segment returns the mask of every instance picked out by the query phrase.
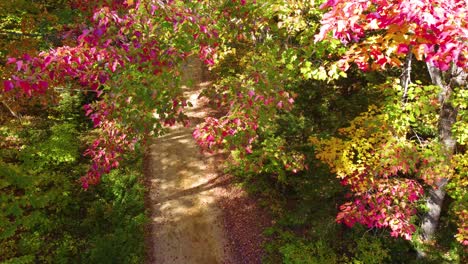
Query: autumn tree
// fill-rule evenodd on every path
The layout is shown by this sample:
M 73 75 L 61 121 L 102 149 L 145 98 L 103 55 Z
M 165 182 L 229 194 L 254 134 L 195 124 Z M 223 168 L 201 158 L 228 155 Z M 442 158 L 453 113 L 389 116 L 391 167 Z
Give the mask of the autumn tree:
M 410 219 L 416 213 L 415 206 L 419 199 L 426 197 L 428 211 L 421 221 L 421 238 L 426 244 L 431 241 L 437 228 L 447 185 L 451 180 L 460 179 L 467 167 L 459 161 L 465 157 L 466 135 L 466 103 L 461 103 L 460 98 L 466 99 L 466 86 L 468 46 L 467 23 L 467 2 L 462 0 L 445 1 L 343 1 L 330 0 L 321 6 L 328 11 L 323 15 L 321 31 L 316 35 L 316 42 L 334 38 L 339 39 L 348 49 L 337 64 L 344 72 L 354 65 L 363 71 L 382 70 L 398 66 L 402 73 L 399 81 L 382 84 L 385 89 L 396 89 L 399 100 L 392 99 L 382 108 L 373 108 L 352 122 L 350 127 L 344 129 L 340 132 L 346 139 L 335 138 L 320 142 L 314 140 L 320 147 L 318 157 L 327 163 L 353 194 L 353 201 L 342 205 L 337 220 L 351 226 L 356 222 L 372 227 L 390 227 L 393 236 L 402 236 L 409 240 L 416 229 Z M 415 80 L 412 66 L 414 59 L 425 62 L 434 87 L 423 85 Z M 460 208 L 460 233 L 456 237 L 462 244 L 466 244 L 466 209 Z M 434 134 L 422 132 L 421 126 L 430 127 Z M 456 183 L 467 186 L 464 180 Z M 458 191 L 457 196 L 462 196 L 466 197 Z M 422 190 L 427 189 L 426 196 Z
M 31 97 L 41 97 L 55 87 L 68 87 L 88 93 L 94 93 L 97 99 L 84 106 L 85 113 L 92 121 L 98 135 L 84 154 L 93 160 L 89 172 L 82 179 L 85 188 L 98 182 L 102 174 L 109 173 L 111 169 L 118 167 L 122 154 L 131 150 L 145 135 L 161 133 L 163 127 L 185 119 L 181 110 L 187 103 L 182 99 L 177 81 L 180 73 L 181 62 L 191 54 L 196 53 L 207 63 L 211 63 L 214 50 L 210 45 L 217 33 L 207 27 L 210 19 L 198 13 L 197 6 L 204 3 L 195 2 L 190 6 L 177 1 L 164 2 L 158 1 L 132 1 L 104 1 L 91 4 L 86 1 L 73 1 L 74 8 L 82 9 L 85 19 L 80 23 L 75 23 L 65 36 L 64 45 L 41 53 L 36 56 L 26 54 L 21 57 L 12 57 L 6 62 L 15 73 L 2 82 L 5 93 L 17 93 Z

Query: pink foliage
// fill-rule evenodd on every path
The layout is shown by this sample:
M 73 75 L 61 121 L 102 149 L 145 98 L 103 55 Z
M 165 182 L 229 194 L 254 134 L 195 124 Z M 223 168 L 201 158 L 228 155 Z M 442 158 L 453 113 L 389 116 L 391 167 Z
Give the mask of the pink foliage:
M 88 14 L 87 26 L 79 25 L 69 31 L 65 36 L 69 42 L 75 43 L 71 46 L 64 46 L 40 53 L 36 58 L 26 54 L 23 58 L 9 58 L 7 62 L 14 67 L 17 73 L 2 82 L 5 92 L 17 89 L 30 96 L 37 96 L 46 92 L 48 88 L 72 82 L 85 90 L 96 92 L 99 101 L 94 105 L 88 105 L 84 107 L 86 114 L 92 121 L 95 128 L 100 130 L 100 137 L 83 154 L 91 158 L 92 164 L 88 172 L 82 179 L 83 187 L 98 183 L 101 176 L 118 167 L 123 153 L 132 150 L 138 138 L 131 127 L 127 127 L 111 116 L 119 111 L 106 103 L 102 96 L 102 85 L 107 84 L 112 76 L 131 66 L 136 66 L 138 70 L 152 72 L 156 75 L 167 69 L 173 68 L 176 62 L 184 59 L 190 54 L 185 50 L 170 46 L 162 49 L 157 37 L 151 36 L 148 32 L 159 30 L 161 19 L 172 23 L 174 32 L 181 30 L 184 23 L 198 29 L 195 46 L 201 42 L 199 56 L 209 65 L 213 64 L 217 45 L 209 45 L 209 40 L 218 34 L 209 24 L 203 25 L 198 21 L 209 21 L 209 18 L 202 18 L 193 10 L 176 4 L 172 1 L 165 1 L 163 8 L 160 1 L 102 1 L 78 0 L 72 1 L 72 5 Z M 167 108 L 168 114 L 179 114 L 181 103 L 174 101 L 175 106 Z M 166 125 L 174 125 L 175 118 L 161 120 Z
M 316 42 L 329 37 L 329 32 L 335 38 L 346 44 L 358 43 L 365 39 L 370 31 L 377 30 L 389 30 L 392 26 L 402 30 L 401 32 L 393 32 L 393 41 L 401 44 L 396 51 L 388 51 L 380 57 L 373 55 L 369 56 L 378 64 L 384 66 L 392 62 L 391 56 L 406 54 L 408 46 L 412 46 L 413 52 L 424 53 L 424 60 L 431 63 L 444 71 L 448 70 L 451 63 L 456 63 L 459 67 L 467 68 L 468 46 L 468 38 L 467 17 L 468 9 L 466 0 L 405 0 L 391 1 L 385 0 L 363 1 L 331 0 L 323 4 L 321 8 L 328 8 L 322 19 L 320 32 L 316 36 Z M 345 60 L 352 61 L 363 54 L 348 54 Z M 359 64 L 360 69 L 365 69 L 368 62 Z
M 351 179 L 360 176 L 355 176 L 345 181 L 346 185 L 350 185 L 354 198 L 352 202 L 348 202 L 340 206 L 340 210 L 336 219 L 339 223 L 343 223 L 350 227 L 356 223 L 360 223 L 369 228 L 390 228 L 392 236 L 400 236 L 410 241 L 412 233 L 417 229 L 410 221 L 411 216 L 415 215 L 416 211 L 414 207 L 415 203 L 423 194 L 422 186 L 414 180 L 393 178 L 391 179 L 376 179 L 370 182 L 367 175 L 362 175 L 361 180 L 358 181 Z M 363 185 L 367 187 L 363 192 Z
M 249 90 L 244 93 L 239 93 L 236 98 L 228 103 L 231 109 L 226 115 L 220 119 L 210 117 L 206 118 L 204 123 L 198 125 L 193 134 L 197 144 L 206 150 L 210 150 L 225 147 L 230 139 L 237 137 L 236 146 L 242 148 L 246 154 L 251 154 L 253 151 L 252 143 L 258 138 L 256 132 L 259 126 L 259 116 L 264 108 L 271 108 L 281 110 L 291 110 L 294 101 L 290 94 L 285 91 L 280 91 L 273 95 L 263 95 L 259 92 L 253 90 Z M 235 109 L 241 109 L 241 113 L 237 113 Z

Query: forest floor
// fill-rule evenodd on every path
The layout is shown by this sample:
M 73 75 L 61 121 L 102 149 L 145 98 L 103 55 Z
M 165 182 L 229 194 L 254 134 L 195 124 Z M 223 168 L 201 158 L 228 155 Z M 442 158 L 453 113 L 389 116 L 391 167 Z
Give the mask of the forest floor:
M 265 239 L 262 234 L 263 229 L 270 224 L 270 219 L 264 210 L 258 207 L 254 198 L 250 197 L 239 187 L 235 186 L 232 176 L 222 173 L 223 155 L 201 153 L 192 136 L 193 128 L 207 116 L 216 111 L 207 107 L 207 102 L 198 98 L 201 90 L 212 84 L 205 78 L 201 63 L 191 60 L 182 78 L 194 81 L 191 87 L 183 86 L 185 97 L 194 105 L 186 112 L 191 122 L 190 127 L 173 126 L 168 133 L 154 141 L 148 151 L 145 168 L 146 184 L 148 189 L 146 202 L 151 214 L 151 220 L 147 232 L 147 263 L 171 263 L 175 264 L 182 263 L 186 264 L 197 263 L 209 264 L 216 263 L 260 263 L 264 253 L 261 246 Z

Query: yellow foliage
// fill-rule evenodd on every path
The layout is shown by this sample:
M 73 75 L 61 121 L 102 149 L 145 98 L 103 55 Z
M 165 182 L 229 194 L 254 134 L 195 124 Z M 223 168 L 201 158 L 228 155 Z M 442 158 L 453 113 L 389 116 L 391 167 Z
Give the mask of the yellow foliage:
M 328 165 L 333 173 L 336 173 L 338 177 L 342 179 L 350 175 L 357 173 L 363 173 L 371 167 L 377 167 L 380 161 L 380 157 L 375 152 L 376 146 L 382 146 L 392 138 L 392 135 L 386 127 L 385 122 L 379 113 L 380 109 L 375 106 L 370 106 L 369 111 L 364 113 L 353 120 L 348 127 L 339 129 L 339 133 L 344 136 L 346 140 L 340 138 L 334 137 L 320 141 L 316 138 L 310 138 L 310 142 L 317 147 L 317 152 L 316 157 Z
M 441 178 L 451 178 L 453 174 L 453 169 L 445 160 L 441 146 L 437 139 L 425 139 L 424 141 L 408 138 L 414 134 L 412 128 L 411 115 L 409 111 L 413 111 L 410 105 L 401 107 L 400 102 L 396 102 L 395 107 L 383 108 L 371 105 L 368 111 L 363 113 L 350 122 L 349 126 L 338 130 L 340 135 L 326 139 L 310 138 L 310 143 L 316 147 L 316 158 L 328 165 L 332 173 L 336 174 L 339 179 L 348 179 L 354 182 L 364 181 L 370 183 L 377 179 L 384 179 L 390 177 L 399 177 L 405 175 L 419 178 L 429 185 L 433 185 Z M 458 171 L 468 171 L 467 158 L 453 158 L 459 166 L 466 166 Z M 417 115 L 422 121 L 426 117 L 431 117 L 432 112 L 428 111 Z M 358 186 L 355 191 L 366 191 L 364 186 Z M 462 186 L 468 185 L 468 180 L 463 180 Z
M 455 172 L 452 179 L 448 186 L 448 192 L 450 196 L 457 200 L 460 200 L 466 197 L 468 188 L 468 153 L 461 154 L 463 153 L 458 153 L 452 157 L 452 164 L 455 170 Z

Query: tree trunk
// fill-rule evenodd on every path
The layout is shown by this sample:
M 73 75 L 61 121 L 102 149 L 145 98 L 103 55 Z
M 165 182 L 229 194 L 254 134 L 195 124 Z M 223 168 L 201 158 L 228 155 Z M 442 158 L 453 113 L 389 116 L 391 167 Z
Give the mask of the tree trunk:
M 453 125 L 456 121 L 457 113 L 457 109 L 454 108 L 449 101 L 452 90 L 452 85 L 463 85 L 464 83 L 465 73 L 462 72 L 455 74 L 456 65 L 454 68 L 449 84 L 445 84 L 440 70 L 433 66 L 428 64 L 428 69 L 433 83 L 441 88 L 441 91 L 439 95 L 439 101 L 441 105 L 438 130 L 439 138 L 444 149 L 447 163 L 450 163 L 451 158 L 455 151 L 456 141 L 452 136 L 452 132 L 451 132 Z M 436 184 L 437 187 L 429 190 L 429 195 L 427 199 L 427 206 L 429 210 L 422 220 L 422 231 L 421 238 L 424 243 L 430 243 L 433 239 L 436 231 L 438 227 L 440 215 L 445 195 L 445 187 L 448 182 L 448 178 L 441 175 L 442 176 Z M 421 257 L 425 257 L 425 252 L 420 250 L 417 254 Z
M 422 233 L 421 238 L 424 243 L 428 243 L 433 240 L 433 237 L 437 229 L 439 222 L 440 215 L 444 198 L 446 193 L 444 189 L 446 184 L 447 184 L 448 180 L 447 178 L 442 178 L 437 185 L 437 188 L 429 190 L 429 195 L 427 199 L 426 204 L 429 210 L 423 218 L 422 225 Z M 420 256 L 425 256 L 425 252 L 418 252 Z

